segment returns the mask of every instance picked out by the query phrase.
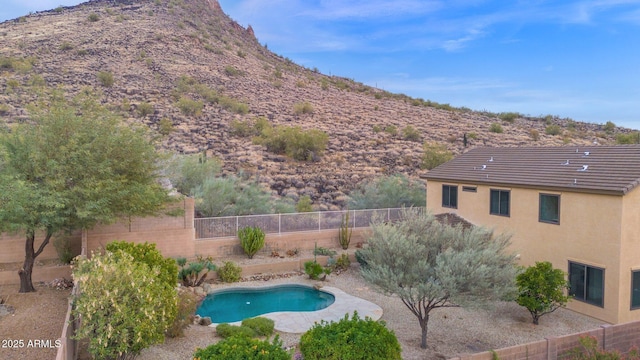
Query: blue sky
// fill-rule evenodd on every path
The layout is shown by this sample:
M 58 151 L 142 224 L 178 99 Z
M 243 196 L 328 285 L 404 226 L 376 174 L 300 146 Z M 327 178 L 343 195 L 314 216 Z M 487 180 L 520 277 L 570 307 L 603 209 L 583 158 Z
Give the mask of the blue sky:
M 389 91 L 453 105 L 494 112 L 513 111 L 531 115 L 556 115 L 582 121 L 601 123 L 612 121 L 619 125 L 640 129 L 640 0 L 547 1 L 541 0 L 394 0 L 219 0 L 224 11 L 243 26 L 251 25 L 259 41 L 273 51 L 309 68 L 316 68 L 326 74 L 342 76 Z M 81 2 L 76 0 L 1 0 L 0 21 L 37 11 Z

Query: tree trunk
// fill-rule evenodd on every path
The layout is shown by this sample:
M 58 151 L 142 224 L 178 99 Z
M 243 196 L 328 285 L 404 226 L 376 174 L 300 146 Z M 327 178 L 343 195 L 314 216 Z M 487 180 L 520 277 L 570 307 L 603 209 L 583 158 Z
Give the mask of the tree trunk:
M 537 315 L 533 315 L 533 323 L 534 325 L 538 325 L 539 323 L 539 318 L 540 316 L 536 314 Z
M 420 324 L 422 331 L 421 346 L 422 350 L 427 348 L 427 334 L 429 315 L 427 315 L 429 314 L 425 315 L 424 319 L 420 319 Z
M 35 230 L 27 230 L 25 245 L 25 259 L 22 267 L 18 272 L 20 280 L 20 288 L 19 293 L 35 292 L 36 291 L 33 285 L 32 278 L 33 267 L 37 256 L 41 254 L 44 248 L 49 242 L 52 235 L 52 232 L 48 230 L 42 244 L 39 247 L 37 251 L 34 251 Z
M 34 241 L 35 235 L 35 231 L 27 231 L 26 239 L 25 244 L 25 259 L 22 268 L 18 272 L 20 279 L 20 288 L 19 293 L 36 292 L 32 282 L 32 273 L 35 260 Z

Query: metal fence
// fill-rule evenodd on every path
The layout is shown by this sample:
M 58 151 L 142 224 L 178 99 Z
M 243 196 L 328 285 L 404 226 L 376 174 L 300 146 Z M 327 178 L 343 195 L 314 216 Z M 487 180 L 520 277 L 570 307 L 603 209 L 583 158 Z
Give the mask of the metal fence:
M 203 239 L 236 236 L 239 229 L 250 226 L 259 227 L 267 234 L 276 234 L 306 231 L 317 231 L 333 229 L 339 229 L 343 218 L 347 210 L 333 211 L 275 214 L 238 216 L 203 218 L 194 218 L 194 225 L 196 233 L 196 239 Z M 349 210 L 349 224 L 351 228 L 368 227 L 373 220 L 386 221 L 386 222 L 398 220 L 401 216 L 402 208 L 387 208 L 385 209 Z

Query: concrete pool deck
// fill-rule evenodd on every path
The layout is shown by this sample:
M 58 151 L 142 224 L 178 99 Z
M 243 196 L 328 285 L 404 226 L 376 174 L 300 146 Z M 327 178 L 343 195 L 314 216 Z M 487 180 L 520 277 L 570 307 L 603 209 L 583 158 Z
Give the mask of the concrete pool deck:
M 318 289 L 332 294 L 335 298 L 335 302 L 326 308 L 317 311 L 303 312 L 276 312 L 264 314 L 259 316 L 274 320 L 275 330 L 290 333 L 303 333 L 313 327 L 315 323 L 319 323 L 323 320 L 329 322 L 333 321 L 336 322 L 343 318 L 348 314 L 350 318 L 356 310 L 361 319 L 368 317 L 374 320 L 378 320 L 382 317 L 383 311 L 381 307 L 371 302 L 346 293 L 338 288 L 326 286 Z M 232 324 L 240 325 L 240 321 Z M 218 324 L 213 324 L 209 326 L 215 327 Z

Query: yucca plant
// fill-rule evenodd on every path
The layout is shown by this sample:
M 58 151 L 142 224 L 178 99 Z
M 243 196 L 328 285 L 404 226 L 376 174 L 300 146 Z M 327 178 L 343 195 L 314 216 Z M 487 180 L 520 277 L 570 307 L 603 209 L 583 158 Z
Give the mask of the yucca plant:
M 257 252 L 264 247 L 265 243 L 265 234 L 263 230 L 258 227 L 246 227 L 238 230 L 238 237 L 241 243 L 241 247 L 251 260 Z
M 178 274 L 178 278 L 182 282 L 184 286 L 191 287 L 200 286 L 206 278 L 208 273 L 216 270 L 216 266 L 212 263 L 211 259 L 207 259 L 199 258 L 195 261 L 188 263 L 185 258 L 177 258 L 176 263 L 181 267 Z

